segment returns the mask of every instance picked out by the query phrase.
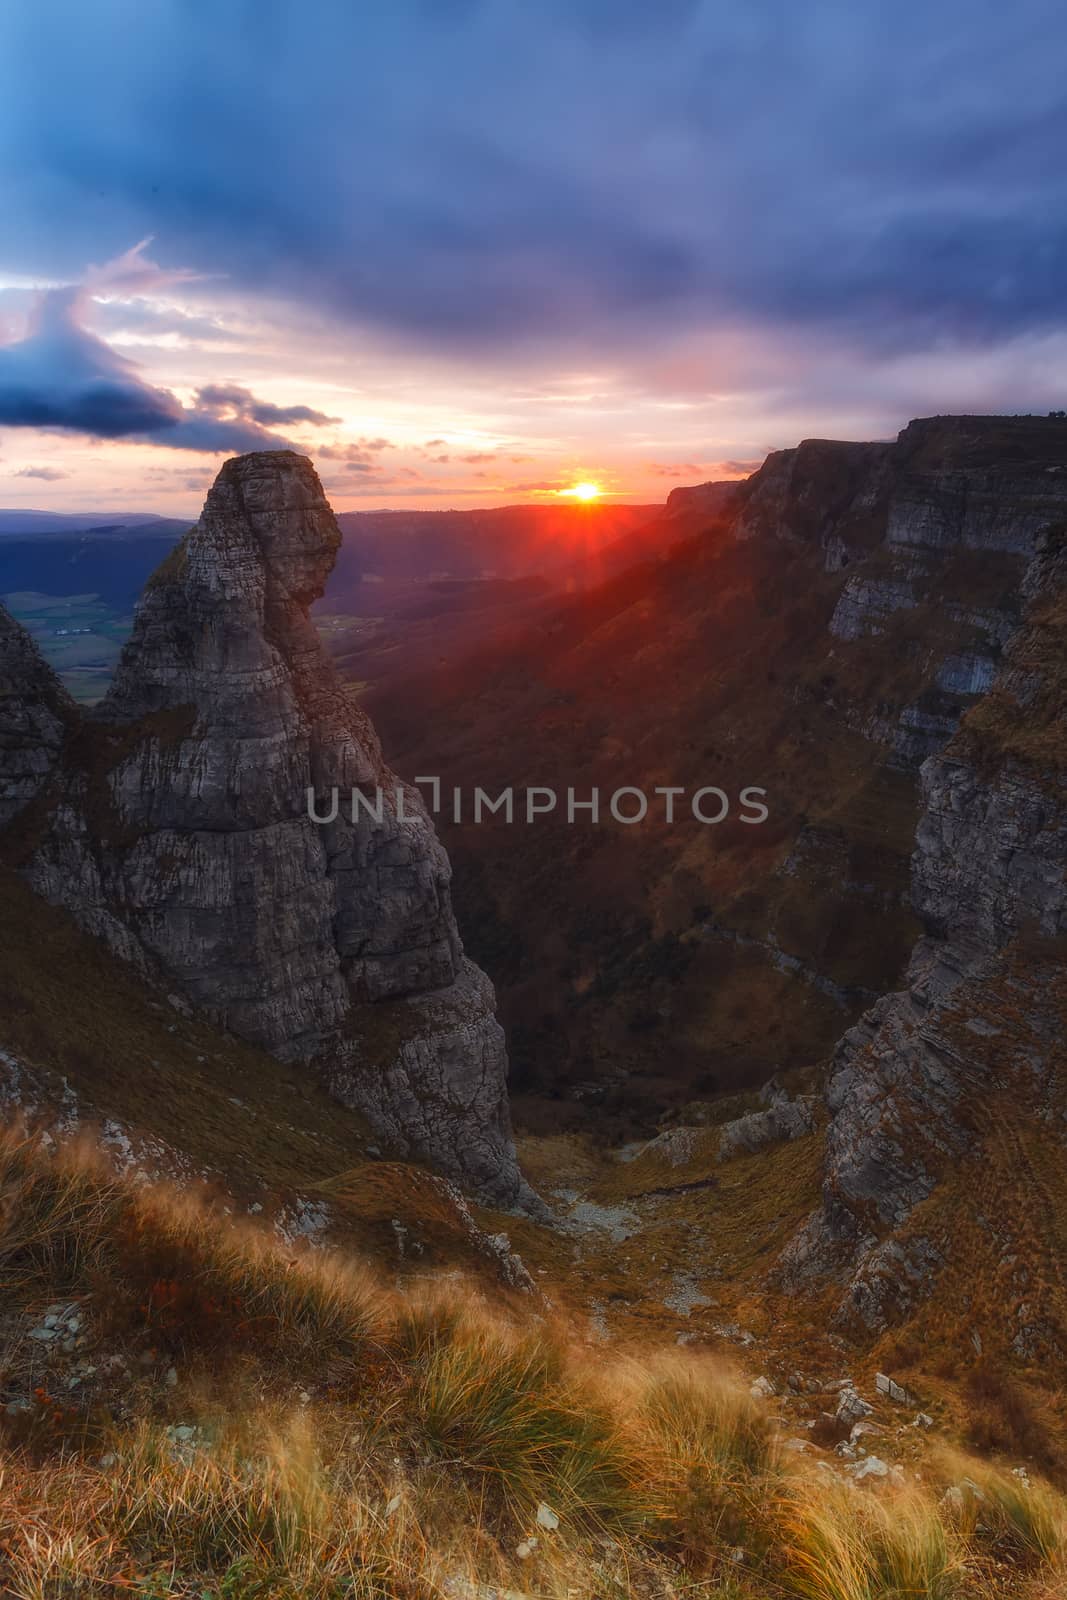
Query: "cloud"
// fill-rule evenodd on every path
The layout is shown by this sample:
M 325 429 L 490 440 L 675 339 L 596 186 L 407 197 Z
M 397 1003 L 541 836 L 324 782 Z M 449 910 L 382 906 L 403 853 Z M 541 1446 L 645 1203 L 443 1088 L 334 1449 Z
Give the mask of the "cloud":
M 147 248 L 153 241 L 153 235 L 148 235 L 123 253 L 99 266 L 91 265 L 85 273 L 83 287 L 91 295 L 114 293 L 125 298 L 183 283 L 201 281 L 206 275 L 190 268 L 164 267 L 153 261 L 146 254 Z
M 477 452 L 461 456 L 460 460 L 468 464 L 478 464 L 496 461 L 495 453 L 491 452 Z
M 349 486 L 342 486 L 339 491 L 345 498 L 370 499 L 386 502 L 390 491 L 401 499 L 418 498 L 452 501 L 485 495 L 486 491 L 483 487 L 456 483 L 429 483 L 418 486 L 398 483 L 395 479 L 381 479 Z
M 0 425 L 78 433 L 97 438 L 163 443 L 175 448 L 217 453 L 289 447 L 289 441 L 261 426 L 263 417 L 306 421 L 320 415 L 300 406 L 289 411 L 256 401 L 245 389 L 218 390 L 228 398 L 185 408 L 169 390 L 152 387 L 139 376 L 138 369 L 85 327 L 86 308 L 91 294 L 104 288 L 144 287 L 187 277 L 185 273 L 167 274 L 143 257 L 146 241 L 107 266 L 90 268 L 82 284 L 42 292 L 25 337 L 0 347 Z
M 339 423 L 342 419 L 336 416 L 330 416 L 303 405 L 283 407 L 257 399 L 248 389 L 233 385 L 210 385 L 198 389 L 196 396 L 198 408 L 207 414 L 222 417 L 229 417 L 270 426 L 285 426 L 303 423 L 318 427 Z
M 37 479 L 48 482 L 54 482 L 71 476 L 68 472 L 58 469 L 45 466 L 29 466 L 18 470 L 10 475 L 14 477 Z
M 237 328 L 250 364 L 225 370 L 207 330 L 197 381 L 224 386 L 316 349 L 328 383 L 350 382 L 353 415 L 367 415 L 375 380 L 394 399 L 379 424 L 420 440 L 435 414 L 461 439 L 528 439 L 544 472 L 573 452 L 644 450 L 659 457 L 749 456 L 749 440 L 828 430 L 880 434 L 918 410 L 1040 409 L 1057 376 L 1037 347 L 1067 326 L 1067 102 L 1061 85 L 1067 14 L 1058 0 L 900 0 L 892 7 L 819 0 L 786 28 L 772 0 L 732 6 L 710 0 L 395 0 L 381 7 L 260 5 L 252 29 L 246 6 L 162 0 L 150 28 L 131 28 L 129 0 L 38 0 L 6 18 L 0 129 L 4 270 L 64 282 L 141 232 L 157 230 L 167 257 L 217 273 L 217 286 L 180 279 L 183 303 Z M 112 436 L 164 438 L 185 448 L 252 448 L 262 437 L 235 434 L 240 416 L 175 415 L 176 400 L 126 368 L 89 405 L 70 385 L 38 384 L 30 397 L 64 427 L 110 424 Z M 195 326 L 149 323 L 114 298 L 93 313 L 95 330 L 197 339 Z M 105 293 L 127 297 L 162 293 L 138 248 Z M 608 421 L 681 394 L 691 410 L 634 429 Z M 243 413 L 243 426 L 282 433 L 298 425 Z M 360 94 L 352 99 L 352 59 L 360 60 Z M 128 433 L 125 407 L 150 431 Z M 381 356 L 404 358 L 403 379 Z
M 395 448 L 391 441 L 382 437 L 361 437 L 355 440 L 337 444 L 321 444 L 316 447 L 316 455 L 323 460 L 341 460 L 352 459 L 357 453 L 361 456 L 370 456 L 383 450 Z
M 329 2 L 296 23 L 284 6 L 270 5 L 253 31 L 240 4 L 214 8 L 211 52 L 205 55 L 199 5 L 164 4 L 151 29 L 130 30 L 128 0 L 45 0 L 13 9 L 5 34 L 6 83 L 0 102 L 0 148 L 5 149 L 5 254 L 12 265 L 69 274 L 78 254 L 107 249 L 118 228 L 157 228 L 175 254 L 225 273 L 235 290 L 288 299 L 356 327 L 383 327 L 435 345 L 487 351 L 500 341 L 565 341 L 608 350 L 703 316 L 846 330 L 864 349 L 921 349 L 939 335 L 974 342 L 1062 323 L 1067 261 L 1067 106 L 1060 82 L 1067 18 L 1059 1 L 901 0 L 892 8 L 822 0 L 786 30 L 771 0 L 738 7 L 691 0 L 549 0 L 535 7 L 516 0 L 402 0 L 370 10 Z M 351 105 L 351 61 L 361 61 L 359 107 Z
M 93 328 L 108 339 L 120 341 L 125 345 L 152 347 L 167 346 L 196 349 L 209 345 L 237 346 L 245 341 L 233 325 L 226 325 L 216 316 L 193 312 L 172 304 L 138 297 L 133 299 L 94 300 L 92 312 Z
M 699 463 L 665 463 L 653 462 L 646 465 L 645 470 L 656 476 L 675 478 L 686 476 L 691 478 L 700 474 L 703 469 Z

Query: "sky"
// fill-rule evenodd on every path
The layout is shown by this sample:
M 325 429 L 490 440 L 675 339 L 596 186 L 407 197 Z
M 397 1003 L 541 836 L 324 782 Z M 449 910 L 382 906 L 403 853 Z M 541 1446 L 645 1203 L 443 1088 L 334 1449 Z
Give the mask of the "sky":
M 152 0 L 5 0 L 0 17 L 0 505 L 193 513 L 226 455 L 289 445 L 312 455 L 336 508 L 476 506 L 545 498 L 583 479 L 621 500 L 659 502 L 673 485 L 747 474 L 771 450 L 810 437 L 888 438 L 916 414 L 1060 409 L 1067 401 L 1067 11 L 1058 0 L 806 0 Z

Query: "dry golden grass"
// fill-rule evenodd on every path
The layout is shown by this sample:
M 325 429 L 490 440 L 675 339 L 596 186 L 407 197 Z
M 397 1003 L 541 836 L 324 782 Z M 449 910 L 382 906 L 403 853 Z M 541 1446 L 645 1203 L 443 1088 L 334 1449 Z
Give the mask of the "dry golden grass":
M 812 1600 L 903 1600 L 907 1596 L 921 1596 L 925 1600 L 947 1600 L 978 1592 L 978 1571 L 967 1559 L 965 1543 L 929 1499 L 915 1492 L 899 1492 L 881 1497 L 856 1493 L 855 1488 L 806 1484 L 787 1502 L 788 1564 L 793 1592 Z
M 21 1600 L 132 1594 L 144 1600 L 352 1600 L 489 1600 L 489 1595 L 656 1600 L 698 1596 L 753 1600 L 789 1595 L 815 1600 L 945 1600 L 1054 1592 L 1063 1575 L 1066 1506 L 1058 1493 L 965 1458 L 944 1467 L 940 1479 L 966 1486 L 945 1511 L 938 1488 L 865 1492 L 782 1456 L 767 1410 L 718 1364 L 677 1350 L 598 1356 L 572 1342 L 564 1324 L 483 1299 L 468 1282 L 450 1280 L 408 1295 L 386 1287 L 345 1256 L 317 1250 L 295 1260 L 277 1240 L 173 1189 L 119 1179 L 85 1147 L 52 1152 L 11 1132 L 0 1141 L 0 1272 L 13 1370 L 18 1363 L 17 1329 L 58 1293 L 78 1295 L 113 1349 L 133 1353 L 150 1337 L 172 1352 L 182 1375 L 173 1387 L 134 1377 L 98 1396 L 92 1427 L 79 1428 L 74 1402 L 65 1402 L 55 1428 L 24 1428 L 4 1416 L 0 1438 L 0 1586 Z

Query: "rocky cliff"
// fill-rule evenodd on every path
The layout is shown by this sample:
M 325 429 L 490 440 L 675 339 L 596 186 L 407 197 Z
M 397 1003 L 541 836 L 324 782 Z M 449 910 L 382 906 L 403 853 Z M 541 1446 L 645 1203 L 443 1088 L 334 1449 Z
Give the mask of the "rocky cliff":
M 884 997 L 843 1037 L 834 1055 L 827 1092 L 830 1120 L 823 1204 L 785 1253 L 787 1279 L 835 1271 L 847 1284 L 838 1319 L 879 1329 L 907 1314 L 945 1263 L 952 1244 L 919 1209 L 958 1165 L 977 1153 L 1000 1104 L 1029 1115 L 1061 1152 L 1067 1137 L 1063 1092 L 1067 949 L 1067 477 L 1062 461 L 1016 464 L 997 475 L 986 462 L 969 490 L 956 472 L 941 474 L 934 511 L 911 487 L 894 523 L 898 539 L 934 549 L 947 542 L 1030 557 L 1016 599 L 1026 609 L 986 687 L 950 740 L 921 767 L 922 807 L 912 859 L 911 894 L 923 927 L 901 989 Z M 1005 1269 L 1017 1262 L 1017 1282 L 1004 1285 L 1006 1340 L 1016 1355 L 1032 1356 L 1041 1344 L 1057 1349 L 1065 1331 L 1043 1327 L 1029 1262 L 1003 1243 Z M 1029 1177 L 1020 1151 L 1015 1152 L 1015 1180 L 1022 1189 Z
M 0 829 L 18 815 L 45 788 L 75 714 L 73 704 L 29 637 L 0 604 Z
M 675 488 L 668 493 L 664 508 L 666 516 L 671 519 L 691 516 L 695 514 L 713 519 L 728 513 L 743 500 L 746 492 L 746 480 L 714 480 L 702 484 Z
M 310 462 L 288 451 L 239 457 L 222 467 L 199 521 L 150 580 L 108 696 L 91 718 L 77 718 L 29 639 L 5 616 L 0 640 L 0 736 L 8 853 L 41 894 L 70 908 L 85 927 L 229 1028 L 281 1056 L 315 1062 L 336 1095 L 365 1113 L 391 1148 L 426 1159 L 498 1204 L 531 1203 L 516 1166 L 506 1095 L 506 1055 L 490 983 L 464 956 L 451 907 L 449 863 L 418 794 L 385 767 L 375 731 L 338 679 L 308 615 L 333 566 L 341 535 Z M 342 797 L 336 818 L 318 825 L 307 815 L 308 792 L 326 800 L 335 787 Z M 369 802 L 350 809 L 353 789 Z

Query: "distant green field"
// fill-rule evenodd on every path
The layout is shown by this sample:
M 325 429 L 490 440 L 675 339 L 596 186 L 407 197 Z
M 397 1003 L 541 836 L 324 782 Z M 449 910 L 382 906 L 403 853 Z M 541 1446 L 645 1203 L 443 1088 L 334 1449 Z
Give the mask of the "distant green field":
M 132 629 L 132 615 L 109 605 L 95 593 L 61 596 L 29 590 L 4 593 L 0 598 L 14 617 L 26 628 L 75 701 L 91 705 L 105 696 L 121 650 Z M 326 645 L 338 637 L 367 626 L 367 618 L 338 614 L 315 619 L 319 631 Z
M 120 613 L 94 594 L 56 596 L 34 591 L 15 591 L 2 595 L 3 603 L 33 637 L 45 658 L 61 678 L 73 698 L 83 703 L 94 703 L 106 693 L 120 650 L 131 629 L 132 615 Z

